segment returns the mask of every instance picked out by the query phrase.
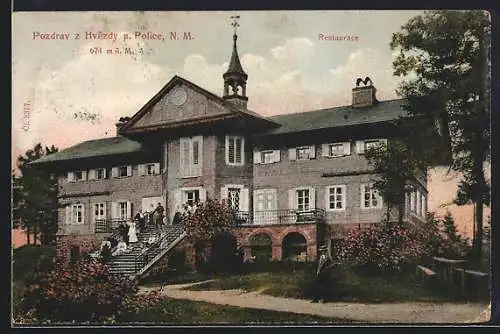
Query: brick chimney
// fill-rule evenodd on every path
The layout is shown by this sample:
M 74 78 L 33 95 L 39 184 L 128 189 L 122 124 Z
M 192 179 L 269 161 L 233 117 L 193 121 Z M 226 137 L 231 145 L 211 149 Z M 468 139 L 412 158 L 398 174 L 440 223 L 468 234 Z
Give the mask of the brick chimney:
M 120 117 L 119 121 L 116 124 L 115 122 L 116 130 L 116 136 L 117 136 L 121 135 L 119 133 L 120 128 L 127 123 L 130 119 L 130 117 Z
M 372 105 L 377 102 L 376 95 L 376 89 L 373 85 L 372 81 L 368 76 L 364 80 L 359 77 L 356 81 L 356 87 L 352 89 L 352 107 L 363 107 Z

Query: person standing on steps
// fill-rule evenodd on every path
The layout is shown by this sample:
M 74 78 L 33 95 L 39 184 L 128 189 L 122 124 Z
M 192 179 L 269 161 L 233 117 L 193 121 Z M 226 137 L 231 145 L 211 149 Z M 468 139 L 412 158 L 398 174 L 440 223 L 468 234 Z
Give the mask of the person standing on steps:
M 128 242 L 131 243 L 135 243 L 138 241 L 136 233 L 136 226 L 135 222 L 130 222 L 126 224 L 129 226 L 128 235 Z
M 135 223 L 136 221 L 136 226 L 140 227 L 139 228 L 140 233 L 144 233 L 145 231 L 145 218 L 143 212 L 142 214 L 142 210 L 139 210 L 135 216 L 134 219 Z
M 119 233 L 123 241 L 128 244 L 128 227 L 123 220 L 122 222 L 121 220 L 119 227 L 118 226 L 119 232 Z

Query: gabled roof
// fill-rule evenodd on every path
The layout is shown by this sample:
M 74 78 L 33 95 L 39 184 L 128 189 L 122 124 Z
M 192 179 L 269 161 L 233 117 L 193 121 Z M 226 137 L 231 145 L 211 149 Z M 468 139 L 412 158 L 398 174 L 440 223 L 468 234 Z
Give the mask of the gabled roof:
M 117 155 L 132 153 L 142 152 L 143 150 L 140 143 L 121 136 L 108 138 L 86 141 L 60 151 L 43 157 L 40 159 L 33 162 L 33 164 L 46 163 L 69 160 Z
M 292 114 L 287 114 L 272 116 L 267 118 L 281 125 L 281 126 L 260 135 L 264 136 L 298 132 L 341 127 L 390 121 L 398 119 L 400 117 L 408 116 L 407 112 L 403 107 L 406 101 L 405 99 L 397 99 L 393 100 L 381 101 L 370 106 L 358 108 L 350 105 L 310 111 Z
M 180 83 L 184 84 L 201 94 L 215 101 L 229 111 L 227 113 L 234 113 L 235 116 L 242 115 L 246 115 L 261 120 L 266 123 L 276 126 L 277 124 L 271 120 L 247 109 L 242 108 L 232 103 L 227 101 L 213 93 L 206 90 L 188 80 L 176 75 L 165 85 L 165 86 L 142 107 L 126 124 L 121 127 L 120 132 L 125 134 L 144 114 L 148 112 L 151 107 L 163 97 L 164 97 L 171 88 Z

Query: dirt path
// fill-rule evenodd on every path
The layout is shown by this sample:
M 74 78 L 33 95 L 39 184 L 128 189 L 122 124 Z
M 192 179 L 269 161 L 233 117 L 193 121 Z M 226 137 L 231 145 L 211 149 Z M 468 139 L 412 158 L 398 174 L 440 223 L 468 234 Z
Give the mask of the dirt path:
M 315 303 L 305 300 L 276 297 L 260 294 L 256 292 L 247 292 L 239 290 L 197 291 L 181 290 L 194 284 L 179 284 L 162 287 L 162 294 L 173 299 L 185 299 L 239 307 L 262 309 L 313 315 L 336 318 L 343 318 L 361 322 L 389 323 L 466 323 L 488 321 L 488 316 L 484 316 L 487 305 L 472 303 L 396 303 L 388 304 L 334 303 Z M 156 287 L 141 287 L 139 293 L 148 292 L 160 288 Z

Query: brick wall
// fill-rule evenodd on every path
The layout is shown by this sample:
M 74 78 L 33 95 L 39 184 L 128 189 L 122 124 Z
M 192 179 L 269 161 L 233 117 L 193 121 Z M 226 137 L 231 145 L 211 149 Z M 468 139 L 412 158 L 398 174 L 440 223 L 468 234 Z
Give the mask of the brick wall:
M 79 251 L 82 255 L 96 250 L 98 249 L 103 239 L 109 236 L 109 234 L 70 234 L 72 235 L 57 236 L 57 259 L 63 263 L 68 263 L 70 259 L 70 254 L 71 248 L 75 246 L 79 248 Z

